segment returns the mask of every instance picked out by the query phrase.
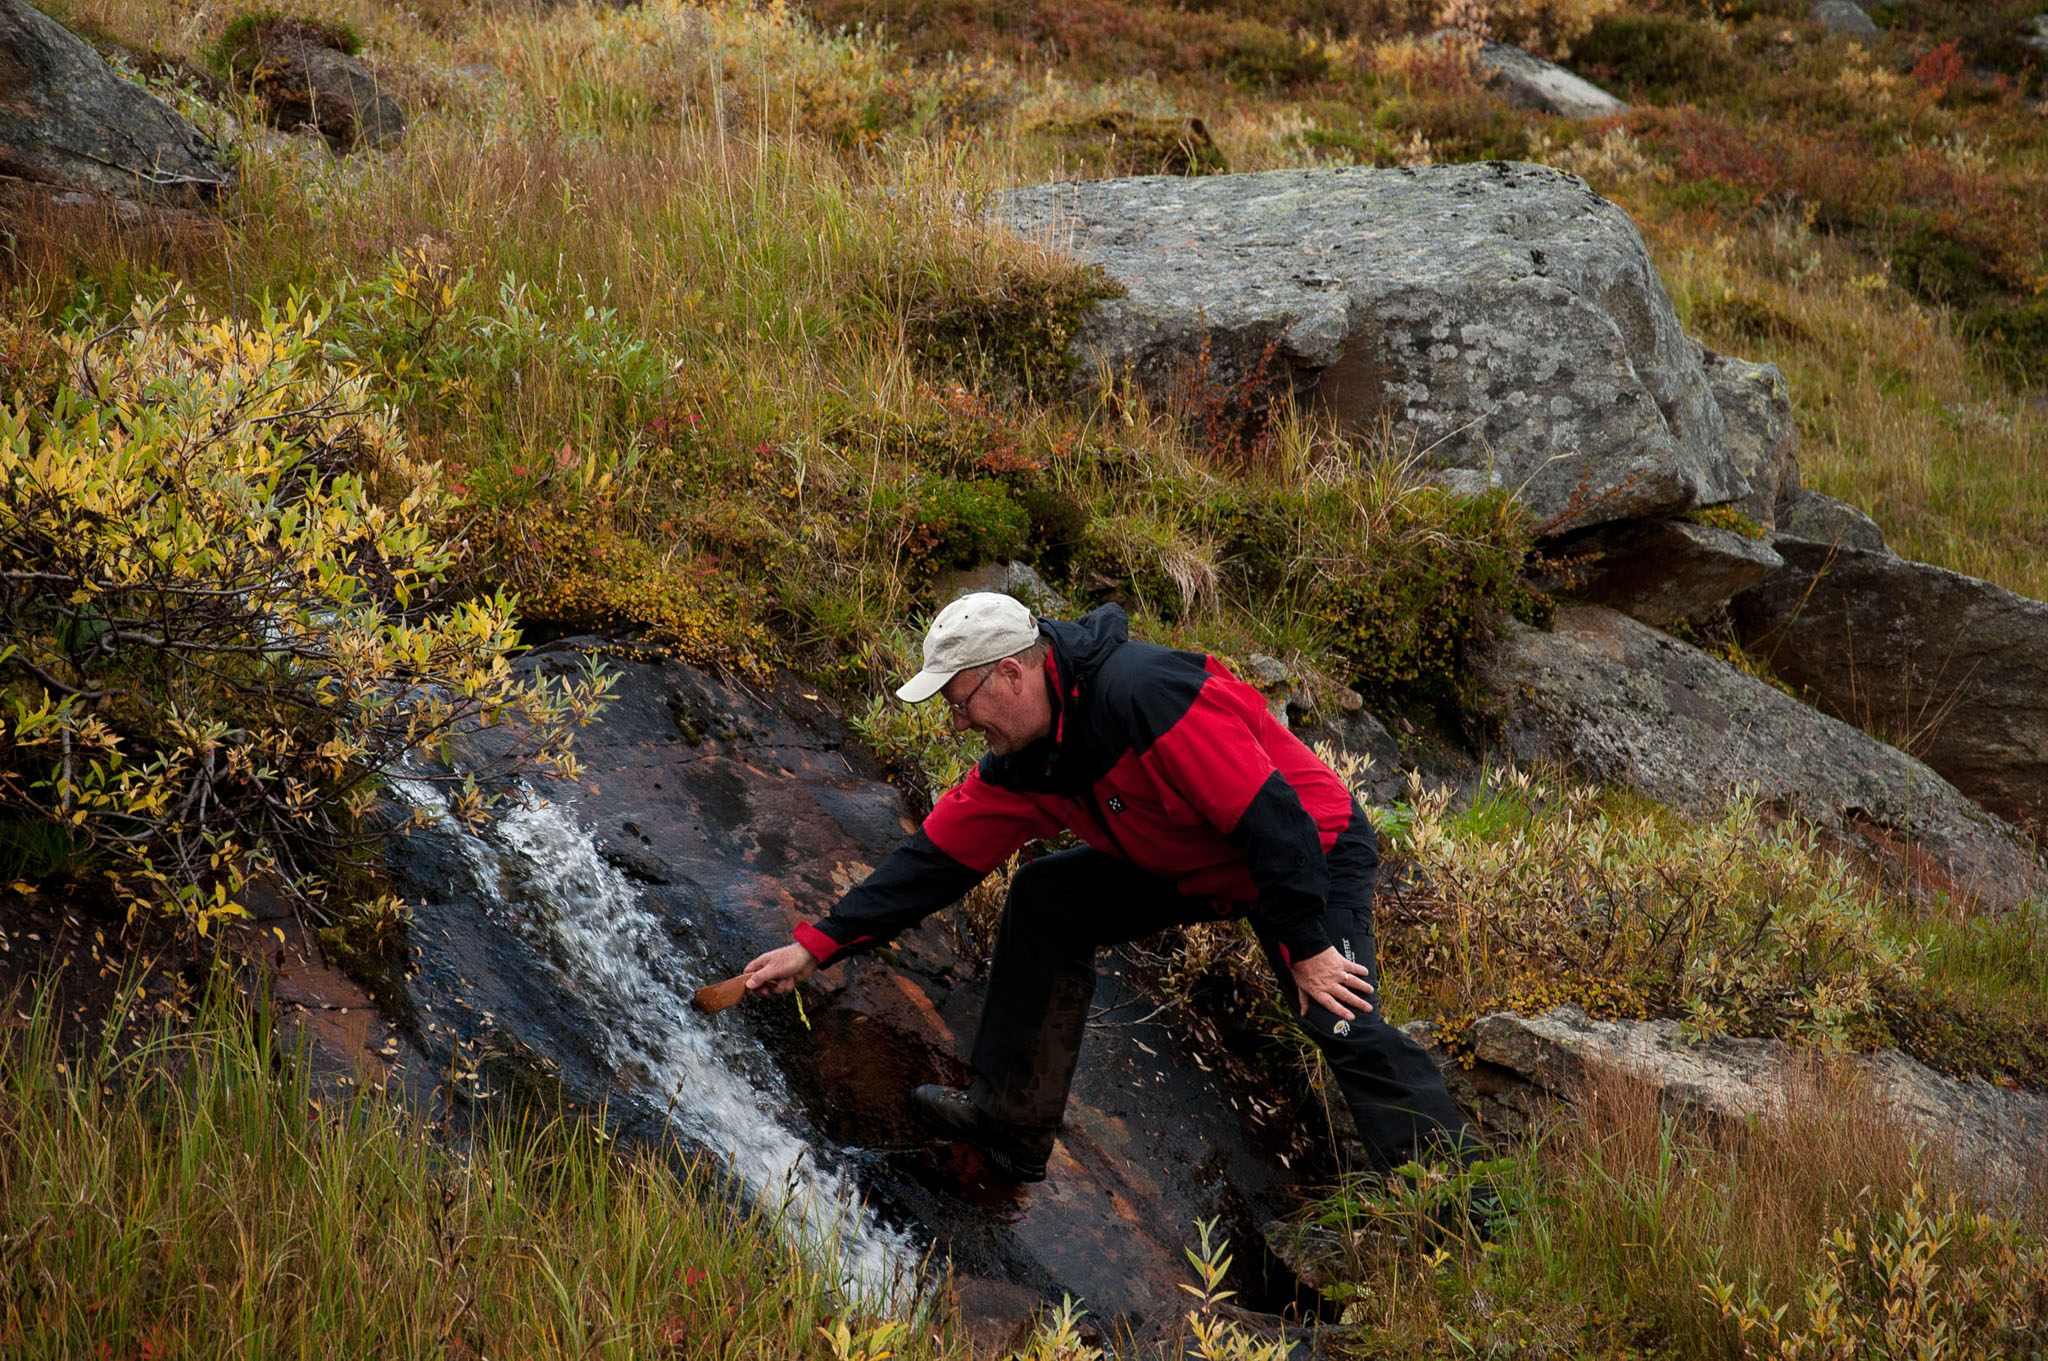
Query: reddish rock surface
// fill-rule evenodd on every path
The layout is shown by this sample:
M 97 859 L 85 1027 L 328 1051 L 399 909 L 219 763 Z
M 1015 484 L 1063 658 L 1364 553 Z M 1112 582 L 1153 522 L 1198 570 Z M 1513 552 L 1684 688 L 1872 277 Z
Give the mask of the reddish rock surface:
M 1069 1293 L 1126 1322 L 1180 1308 L 1195 1220 L 1219 1215 L 1234 1234 L 1246 1294 L 1267 1295 L 1255 1226 L 1290 1207 L 1289 1173 L 1252 1152 L 1228 1094 L 1176 1031 L 1139 1000 L 1118 959 L 1109 956 L 1064 1135 L 1045 1183 L 1022 1188 L 993 1178 L 969 1149 L 922 1144 L 903 1103 L 918 1082 L 962 1082 L 979 1006 L 978 961 L 960 957 L 951 928 L 938 918 L 900 940 L 891 958 L 859 957 L 825 971 L 804 988 L 802 1015 L 792 997 L 751 997 L 706 1023 L 742 1029 L 765 1043 L 820 1156 L 849 1166 L 872 1203 L 965 1279 L 1001 1283 L 1044 1301 Z M 820 702 L 792 684 L 759 695 L 675 663 L 613 660 L 622 684 L 600 727 L 579 742 L 582 781 L 544 791 L 582 826 L 660 924 L 660 948 L 689 966 L 676 996 L 737 971 L 759 951 L 785 942 L 795 921 L 821 913 L 913 827 L 897 790 L 880 780 Z M 611 1119 L 630 1131 L 663 1132 L 662 1102 L 637 1073 L 607 1057 L 595 1036 L 635 1018 L 606 1015 L 529 944 L 531 917 L 549 910 L 508 888 L 493 900 L 440 840 L 419 834 L 398 841 L 396 857 L 416 914 L 411 1034 L 428 1072 L 459 1068 L 458 1055 L 489 1051 L 534 1080 L 556 1083 L 572 1105 L 609 1100 Z M 567 668 L 581 661 L 567 649 L 530 660 L 531 667 Z

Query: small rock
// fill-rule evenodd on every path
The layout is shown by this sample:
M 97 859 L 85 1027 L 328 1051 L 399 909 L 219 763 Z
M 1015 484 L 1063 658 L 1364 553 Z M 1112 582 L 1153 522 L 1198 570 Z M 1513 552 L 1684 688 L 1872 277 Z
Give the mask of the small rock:
M 1673 520 L 1604 527 L 1575 541 L 1567 552 L 1590 549 L 1597 556 L 1577 594 L 1609 606 L 1654 627 L 1666 628 L 1684 619 L 1697 618 L 1725 604 L 1732 596 L 1771 577 L 1785 562 L 1767 543 L 1732 530 Z
M 986 564 L 942 577 L 937 584 L 937 595 L 949 602 L 969 593 L 990 592 L 1009 594 L 1043 617 L 1066 618 L 1072 608 L 1065 597 L 1046 583 L 1034 569 L 1025 563 L 1010 561 Z
M 1289 1269 L 1304 1286 L 1320 1291 L 1345 1281 L 1353 1274 L 1353 1263 L 1338 1232 L 1326 1226 L 1274 1220 L 1262 1225 L 1261 1234 L 1273 1256 Z
M 1852 0 L 1817 0 L 1809 9 L 1809 16 L 1826 27 L 1829 32 L 1857 38 L 1875 37 L 1880 31 L 1866 10 Z
M 2018 39 L 2022 44 L 2048 55 L 2048 12 L 2034 17 L 2028 29 Z
M 1876 553 L 1890 553 L 1881 530 L 1873 520 L 1859 508 L 1808 488 L 1801 488 L 1779 506 L 1777 520 L 1778 531 L 1789 538 Z
M 1487 85 L 1515 105 L 1558 116 L 1586 119 L 1617 117 L 1627 112 L 1628 104 L 1566 69 L 1514 46 L 1478 38 L 1474 61 L 1487 77 Z M 1474 36 L 1455 29 L 1442 29 L 1422 40 L 1433 46 L 1449 40 L 1475 41 Z
M 1375 716 L 1364 710 L 1362 698 L 1355 709 L 1346 707 L 1340 698 L 1337 715 L 1318 711 L 1293 727 L 1296 736 L 1311 747 L 1326 746 L 1340 758 L 1348 756 L 1363 761 L 1363 770 L 1356 782 L 1369 802 L 1385 803 L 1401 795 L 1407 786 L 1409 766 L 1397 741 Z M 1343 691 L 1357 699 L 1355 692 Z
M 1247 660 L 1247 680 L 1262 689 L 1289 685 L 1294 675 L 1284 662 L 1264 654 L 1252 654 Z
M 1781 1116 L 1817 1081 L 1814 1052 L 1781 1040 L 1720 1038 L 1701 1044 L 1687 1042 L 1676 1020 L 1595 1020 L 1567 1005 L 1533 1018 L 1500 1011 L 1477 1019 L 1469 1032 L 1477 1060 L 1517 1073 L 1543 1092 L 1570 1099 L 1587 1079 L 1609 1072 L 1648 1084 L 1671 1106 L 1734 1121 Z M 2026 1195 L 2048 1165 L 2048 1148 L 2039 1135 L 2048 1125 L 2048 1094 L 2013 1091 L 1984 1081 L 1948 1078 L 1894 1049 L 1843 1057 L 1842 1063 L 1870 1084 L 1871 1091 L 1905 1130 L 1949 1152 L 1959 1170 L 1978 1178 L 1983 1189 L 1995 1195 Z
M 1733 505 L 1764 529 L 1774 528 L 1775 506 L 1788 490 L 1798 488 L 1797 433 L 1788 389 L 1774 363 L 1756 363 L 1707 351 L 1702 363 L 1726 426 L 1726 447 L 1737 470 L 1750 482 L 1750 494 Z
M 315 129 L 338 150 L 387 146 L 402 138 L 407 123 L 403 109 L 381 86 L 376 76 L 345 49 L 352 45 L 346 31 L 317 21 L 274 16 L 258 20 L 239 33 L 226 59 L 233 80 L 257 93 L 269 121 L 285 130 Z

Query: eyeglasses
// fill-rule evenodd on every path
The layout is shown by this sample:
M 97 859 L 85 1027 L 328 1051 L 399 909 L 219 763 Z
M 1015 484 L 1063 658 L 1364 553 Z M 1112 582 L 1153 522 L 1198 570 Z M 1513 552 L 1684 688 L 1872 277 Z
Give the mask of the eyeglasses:
M 972 700 L 997 672 L 997 666 L 992 666 L 984 674 L 981 680 L 959 702 L 948 698 L 946 701 L 954 715 L 966 715 Z

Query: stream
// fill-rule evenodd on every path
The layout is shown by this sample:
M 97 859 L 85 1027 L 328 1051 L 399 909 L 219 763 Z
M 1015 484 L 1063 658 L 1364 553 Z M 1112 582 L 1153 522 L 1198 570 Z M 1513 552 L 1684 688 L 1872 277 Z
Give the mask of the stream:
M 636 887 L 602 858 L 592 837 L 563 805 L 547 803 L 522 784 L 522 801 L 474 834 L 450 817 L 439 789 L 422 779 L 397 782 L 399 794 L 434 820 L 428 833 L 455 849 L 496 918 L 517 932 L 562 987 L 573 992 L 599 1022 L 598 1042 L 610 1067 L 644 1106 L 659 1110 L 688 1143 L 717 1157 L 814 1263 L 833 1263 L 842 1293 L 873 1307 L 897 1313 L 918 1294 L 922 1253 L 905 1233 L 882 1224 L 849 1177 L 819 1153 L 765 1047 L 746 1030 L 698 1013 L 689 1003 L 695 989 L 721 976 L 703 953 L 679 949 L 672 933 L 643 905 Z

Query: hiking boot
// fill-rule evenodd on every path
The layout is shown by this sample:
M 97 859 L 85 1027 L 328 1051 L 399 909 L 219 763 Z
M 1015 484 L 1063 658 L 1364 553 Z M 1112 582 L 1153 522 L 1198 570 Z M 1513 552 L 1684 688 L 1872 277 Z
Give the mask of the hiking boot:
M 1054 1138 L 1054 1131 L 1030 1131 L 1005 1124 L 985 1114 L 964 1092 L 928 1083 L 912 1090 L 908 1105 L 917 1118 L 935 1134 L 976 1147 L 999 1174 L 1020 1182 L 1043 1182 Z

